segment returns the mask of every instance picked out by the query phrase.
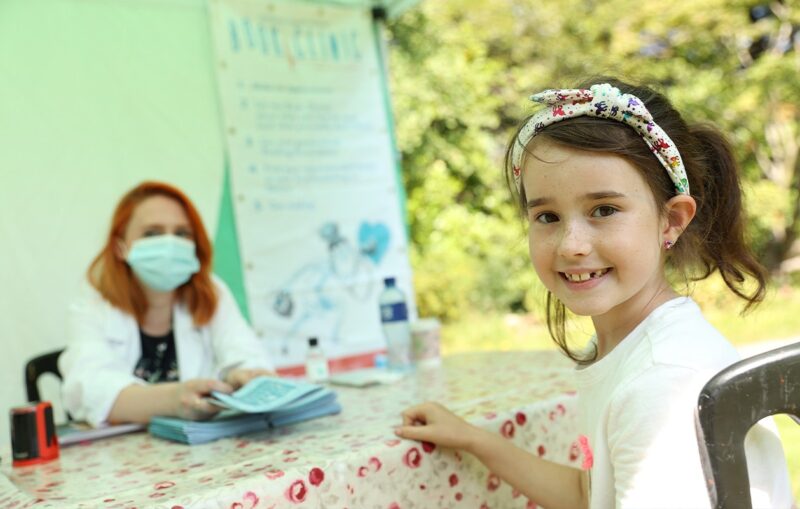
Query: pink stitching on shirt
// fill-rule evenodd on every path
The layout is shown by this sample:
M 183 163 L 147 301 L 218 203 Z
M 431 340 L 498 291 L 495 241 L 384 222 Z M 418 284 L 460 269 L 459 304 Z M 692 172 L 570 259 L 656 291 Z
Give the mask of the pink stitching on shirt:
M 585 470 L 591 469 L 593 465 L 593 455 L 592 450 L 589 444 L 588 438 L 584 435 L 580 435 L 578 438 L 578 445 L 582 454 L 584 458 L 582 463 L 581 468 Z

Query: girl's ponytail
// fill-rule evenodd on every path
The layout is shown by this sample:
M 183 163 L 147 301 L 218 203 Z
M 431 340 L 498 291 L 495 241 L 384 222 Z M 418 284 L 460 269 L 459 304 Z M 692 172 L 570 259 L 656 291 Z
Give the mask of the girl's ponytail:
M 680 258 L 684 258 L 687 266 L 699 262 L 701 272 L 692 279 L 705 279 L 716 269 L 732 292 L 747 301 L 745 310 L 764 299 L 767 276 L 766 271 L 755 258 L 745 242 L 744 212 L 741 198 L 742 194 L 738 166 L 729 143 L 719 131 L 710 125 L 697 124 L 688 126 L 689 134 L 693 146 L 687 162 L 687 168 L 696 181 L 691 183 L 693 195 L 698 205 L 697 213 L 690 226 L 681 238 L 682 243 L 685 239 L 695 253 L 685 252 L 674 261 L 680 265 Z M 744 286 L 747 276 L 752 277 L 756 286 L 750 293 Z

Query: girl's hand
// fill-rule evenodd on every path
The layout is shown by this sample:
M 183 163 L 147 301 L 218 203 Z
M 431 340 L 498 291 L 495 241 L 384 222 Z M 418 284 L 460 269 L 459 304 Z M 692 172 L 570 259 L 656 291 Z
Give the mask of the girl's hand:
M 239 388 L 246 384 L 253 379 L 260 376 L 277 377 L 276 373 L 272 371 L 263 369 L 257 369 L 235 368 L 228 372 L 225 380 L 234 390 Z
M 206 398 L 210 395 L 211 391 L 217 391 L 227 393 L 232 392 L 232 388 L 228 383 L 213 379 L 192 379 L 177 384 L 175 408 L 177 416 L 184 419 L 195 420 L 202 420 L 207 419 L 219 412 L 221 408 L 206 401 Z
M 395 429 L 395 434 L 399 437 L 426 442 L 431 442 L 443 447 L 459 449 L 470 451 L 483 431 L 455 415 L 440 404 L 432 402 L 428 402 L 409 408 L 402 413 L 403 425 Z

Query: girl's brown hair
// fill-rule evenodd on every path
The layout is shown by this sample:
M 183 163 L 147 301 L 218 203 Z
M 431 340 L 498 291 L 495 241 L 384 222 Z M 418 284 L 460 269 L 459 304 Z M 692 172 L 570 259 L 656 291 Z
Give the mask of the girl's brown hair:
M 597 77 L 579 84 L 576 88 L 589 88 L 592 84 L 608 83 L 625 93 L 637 96 L 650 112 L 654 120 L 673 140 L 683 159 L 692 195 L 698 205 L 696 215 L 669 253 L 668 264 L 688 281 L 703 280 L 718 270 L 730 291 L 746 301 L 745 310 L 764 299 L 767 273 L 752 254 L 744 239 L 744 213 L 742 205 L 738 166 L 729 143 L 717 129 L 707 124 L 687 124 L 665 97 L 647 86 L 633 85 L 610 77 Z M 663 211 L 665 204 L 677 191 L 664 168 L 638 133 L 626 124 L 612 120 L 583 116 L 548 125 L 537 135 L 562 145 L 582 150 L 611 153 L 623 157 L 638 169 L 652 191 L 658 208 Z M 551 337 L 568 356 L 577 362 L 586 362 L 594 359 L 579 358 L 568 348 L 565 331 L 566 307 L 548 291 L 547 296 L 547 324 Z M 511 161 L 511 148 L 519 133 L 519 128 L 507 148 L 505 162 L 506 181 L 513 193 L 517 193 Z M 521 187 L 518 192 L 519 204 L 523 217 L 527 215 L 525 190 Z M 757 286 L 750 293 L 743 288 L 747 275 L 754 279 Z
M 217 303 L 217 297 L 211 277 L 212 247 L 199 214 L 193 204 L 185 194 L 171 185 L 159 182 L 149 181 L 140 184 L 125 194 L 118 204 L 112 217 L 111 224 L 104 247 L 92 262 L 87 272 L 87 276 L 90 282 L 109 303 L 136 318 L 139 324 L 143 321 L 148 305 L 144 292 L 126 262 L 115 255 L 115 247 L 118 240 L 124 237 L 126 229 L 137 206 L 145 200 L 154 196 L 163 196 L 174 200 L 180 204 L 185 211 L 192 228 L 196 254 L 200 263 L 200 270 L 176 290 L 176 299 L 186 305 L 192 316 L 195 325 L 200 326 L 208 323 L 213 316 Z

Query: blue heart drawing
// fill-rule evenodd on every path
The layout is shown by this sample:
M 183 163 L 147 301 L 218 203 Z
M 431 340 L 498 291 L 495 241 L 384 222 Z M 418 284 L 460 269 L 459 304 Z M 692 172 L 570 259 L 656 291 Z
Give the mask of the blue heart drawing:
M 358 234 L 358 242 L 360 251 L 367 256 L 377 265 L 383 257 L 389 246 L 390 232 L 387 226 L 382 223 L 373 223 L 361 222 Z

